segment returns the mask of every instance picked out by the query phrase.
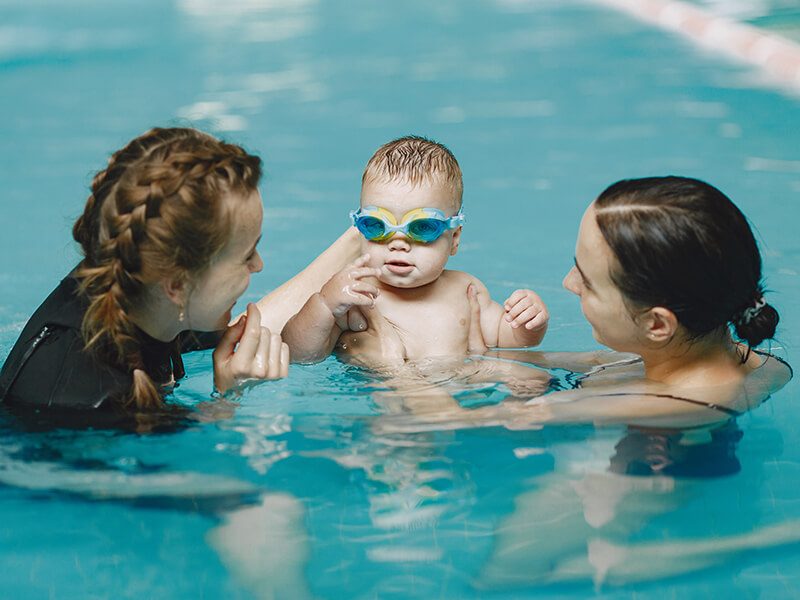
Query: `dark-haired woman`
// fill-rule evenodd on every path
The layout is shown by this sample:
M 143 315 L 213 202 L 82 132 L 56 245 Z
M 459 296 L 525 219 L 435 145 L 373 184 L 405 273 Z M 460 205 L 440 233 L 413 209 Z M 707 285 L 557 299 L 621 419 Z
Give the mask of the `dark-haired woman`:
M 493 423 L 517 427 L 544 422 L 610 422 L 657 426 L 684 427 L 725 421 L 758 405 L 792 377 L 788 364 L 755 347 L 774 337 L 779 314 L 764 298 L 760 252 L 745 216 L 722 192 L 705 182 L 685 177 L 655 177 L 620 181 L 610 186 L 588 207 L 581 221 L 575 253 L 575 263 L 564 279 L 564 287 L 577 295 L 597 341 L 613 350 L 588 353 L 494 352 L 495 356 L 581 373 L 575 389 L 557 392 L 525 402 L 509 402 L 473 410 L 462 409 L 454 402 L 441 397 L 408 399 L 409 389 L 404 390 L 408 406 L 422 407 L 423 418 L 447 428 Z M 418 427 L 418 419 L 404 423 L 387 421 L 388 428 Z M 480 317 L 478 303 L 470 296 L 474 324 Z M 482 341 L 472 334 L 471 347 L 480 348 Z
M 800 521 L 750 524 L 714 532 L 712 538 L 674 536 L 663 520 L 648 536 L 641 531 L 652 518 L 678 512 L 697 496 L 696 478 L 710 479 L 734 474 L 739 468 L 734 452 L 741 434 L 732 419 L 761 403 L 791 378 L 789 365 L 755 347 L 774 336 L 779 314 L 764 298 L 760 255 L 748 222 L 736 206 L 717 189 L 699 180 L 679 177 L 657 177 L 617 182 L 604 191 L 585 212 L 579 229 L 574 265 L 565 278 L 564 287 L 578 296 L 596 341 L 618 352 L 572 353 L 497 352 L 499 356 L 577 372 L 575 388 L 524 401 L 511 398 L 496 406 L 466 409 L 437 391 L 393 381 L 412 416 L 383 416 L 379 428 L 384 431 L 424 431 L 494 425 L 517 429 L 539 429 L 543 423 L 612 423 L 629 425 L 620 441 L 603 431 L 561 454 L 557 444 L 546 448 L 558 465 L 554 473 L 539 477 L 513 499 L 514 511 L 498 524 L 492 550 L 475 582 L 483 589 L 574 582 L 622 584 L 671 577 L 717 566 L 725 561 L 800 540 Z M 724 519 L 717 504 L 730 499 L 707 497 L 698 527 Z M 480 317 L 478 303 L 471 299 L 474 322 Z
M 764 298 L 760 252 L 745 216 L 721 191 L 702 181 L 680 177 L 654 177 L 621 181 L 607 188 L 585 212 L 580 226 L 575 255 L 575 264 L 565 278 L 564 287 L 580 297 L 581 307 L 597 341 L 617 351 L 635 355 L 630 360 L 588 373 L 578 394 L 587 399 L 559 405 L 557 419 L 635 420 L 676 425 L 725 420 L 757 405 L 792 376 L 789 366 L 768 354 L 751 350 L 775 335 L 779 314 Z M 605 390 L 592 394 L 593 383 Z
M 158 411 L 173 382 L 183 376 L 182 351 L 216 346 L 213 359 L 215 387 L 224 393 L 249 380 L 275 379 L 286 375 L 289 351 L 277 333 L 285 322 L 326 279 L 357 255 L 356 237 L 347 233 L 308 268 L 259 303 L 264 314 L 254 305 L 249 305 L 246 316 L 228 328 L 232 308 L 249 284 L 250 276 L 264 267 L 258 251 L 263 210 L 258 188 L 262 161 L 239 147 L 190 128 L 151 129 L 112 155 L 106 168 L 95 176 L 85 210 L 72 229 L 84 258 L 43 303 L 28 322 L 0 371 L 0 402 L 39 409 L 107 409 L 118 412 Z

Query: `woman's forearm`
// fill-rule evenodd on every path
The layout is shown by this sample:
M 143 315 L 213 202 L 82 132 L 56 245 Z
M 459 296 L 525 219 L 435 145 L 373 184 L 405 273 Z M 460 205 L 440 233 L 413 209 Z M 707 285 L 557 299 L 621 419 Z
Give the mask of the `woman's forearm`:
M 312 295 L 317 292 L 332 276 L 358 257 L 360 252 L 360 235 L 356 229 L 351 227 L 306 267 L 299 273 L 261 299 L 257 303 L 262 315 L 262 324 L 272 331 L 281 331 L 292 316 L 296 314 Z

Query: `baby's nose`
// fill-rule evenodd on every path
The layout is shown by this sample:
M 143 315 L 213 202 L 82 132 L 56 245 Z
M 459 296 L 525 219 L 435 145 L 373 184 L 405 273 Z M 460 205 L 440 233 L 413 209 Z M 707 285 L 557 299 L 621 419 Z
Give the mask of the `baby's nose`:
M 395 250 L 406 251 L 410 250 L 410 244 L 408 239 L 405 234 L 400 232 L 396 232 L 394 236 L 390 240 L 388 245 L 390 250 Z

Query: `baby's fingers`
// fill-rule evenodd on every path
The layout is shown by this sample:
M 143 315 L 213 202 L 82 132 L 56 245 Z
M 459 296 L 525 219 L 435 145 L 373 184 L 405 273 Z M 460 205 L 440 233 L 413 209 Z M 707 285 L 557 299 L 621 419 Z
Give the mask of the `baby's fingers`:
M 540 313 L 541 309 L 536 306 L 531 306 L 524 310 L 520 313 L 512 320 L 510 324 L 512 328 L 517 328 L 530 321 Z
M 380 274 L 380 269 L 369 267 L 359 267 L 354 269 L 349 273 L 350 278 L 355 280 L 359 280 L 365 277 L 378 277 Z
M 358 269 L 366 266 L 369 260 L 370 256 L 368 253 L 362 255 L 355 260 L 351 263 L 351 267 Z
M 525 296 L 518 301 L 510 306 L 510 308 L 506 308 L 506 313 L 505 317 L 506 321 L 511 322 L 518 318 L 522 313 L 533 306 L 533 302 L 531 298 L 527 296 Z
M 359 281 L 349 286 L 348 289 L 351 293 L 354 293 L 363 295 L 367 295 L 374 299 L 379 293 L 379 289 L 375 286 L 367 282 Z
M 366 293 L 360 293 L 352 291 L 349 291 L 348 298 L 347 302 L 348 310 L 354 306 L 367 307 L 374 307 L 375 303 L 374 297 Z
M 525 328 L 529 330 L 539 329 L 547 325 L 549 319 L 549 315 L 546 310 L 541 310 L 535 317 L 525 324 Z
M 521 300 L 527 296 L 527 290 L 519 289 L 514 292 L 507 299 L 504 304 L 504 309 L 508 310 Z

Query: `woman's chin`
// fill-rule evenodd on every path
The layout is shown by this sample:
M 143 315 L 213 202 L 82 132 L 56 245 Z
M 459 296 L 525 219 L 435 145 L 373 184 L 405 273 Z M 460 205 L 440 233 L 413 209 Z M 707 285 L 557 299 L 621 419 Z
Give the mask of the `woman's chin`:
M 218 321 L 216 329 L 219 330 L 224 329 L 231 324 L 232 316 L 232 311 L 233 307 L 232 307 L 226 311 Z

